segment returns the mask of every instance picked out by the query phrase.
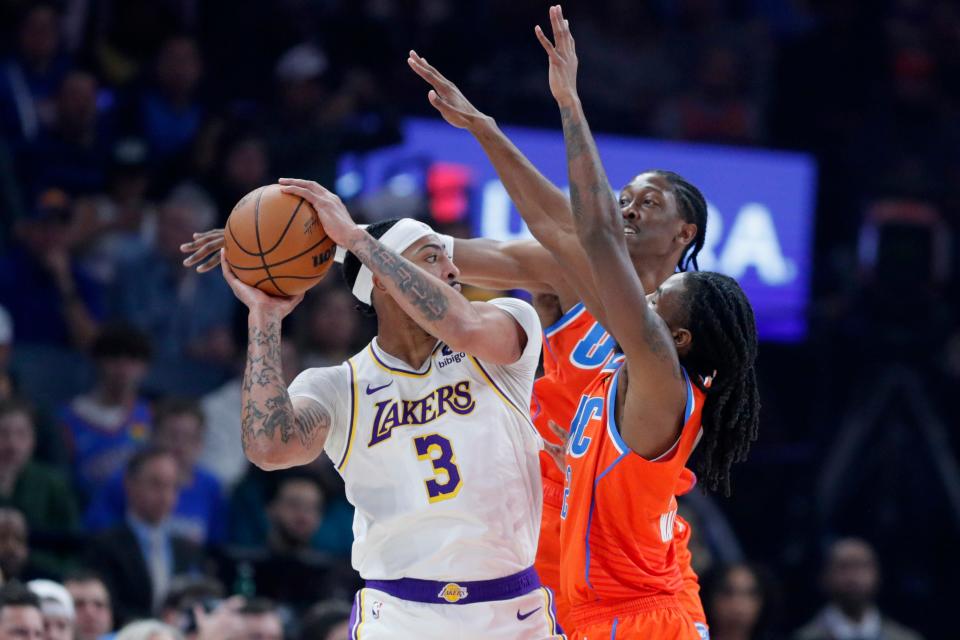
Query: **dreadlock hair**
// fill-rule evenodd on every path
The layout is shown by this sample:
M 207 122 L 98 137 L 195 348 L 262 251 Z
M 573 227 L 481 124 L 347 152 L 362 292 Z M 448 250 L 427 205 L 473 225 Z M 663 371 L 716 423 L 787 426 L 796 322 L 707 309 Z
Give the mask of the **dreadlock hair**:
M 706 200 L 698 188 L 677 173 L 670 171 L 656 169 L 650 172 L 665 178 L 669 182 L 675 194 L 679 207 L 680 214 L 686 222 L 697 224 L 697 234 L 692 243 L 686 247 L 680 257 L 677 267 L 680 272 L 689 270 L 691 263 L 695 271 L 699 269 L 697 257 L 704 245 L 708 213 Z
M 757 352 L 757 334 L 753 310 L 744 292 L 732 277 L 713 272 L 690 272 L 685 278 L 688 327 L 693 337 L 692 349 L 682 360 L 695 384 L 707 393 L 702 413 L 703 437 L 699 447 L 698 473 L 704 480 L 706 488 L 715 491 L 721 488 L 726 496 L 730 496 L 730 469 L 734 463 L 746 460 L 752 442 L 757 439 L 760 407 L 755 367 Z M 708 377 L 713 379 L 708 389 L 703 380 Z
M 362 263 L 354 254 L 347 252 L 342 263 L 342 271 L 344 279 L 351 293 L 356 282 Z M 399 218 L 379 221 L 371 224 L 366 227 L 366 231 L 375 239 L 379 239 L 388 231 L 402 219 Z M 366 316 L 376 316 L 376 312 L 372 305 L 357 301 L 355 308 Z

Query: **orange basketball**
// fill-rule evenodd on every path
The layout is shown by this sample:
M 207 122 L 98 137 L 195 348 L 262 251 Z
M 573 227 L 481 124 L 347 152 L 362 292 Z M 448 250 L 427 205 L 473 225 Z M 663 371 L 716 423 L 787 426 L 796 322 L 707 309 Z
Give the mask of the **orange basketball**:
M 226 260 L 240 280 L 271 295 L 290 296 L 303 293 L 322 279 L 333 264 L 336 246 L 324 230 L 313 207 L 300 197 L 282 193 L 280 185 L 272 184 L 257 189 L 243 197 L 232 210 L 225 227 L 225 248 Z

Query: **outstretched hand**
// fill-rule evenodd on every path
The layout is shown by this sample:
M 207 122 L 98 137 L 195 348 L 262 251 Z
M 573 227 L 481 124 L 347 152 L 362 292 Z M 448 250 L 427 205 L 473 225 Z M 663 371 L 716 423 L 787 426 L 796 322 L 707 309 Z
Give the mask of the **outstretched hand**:
M 193 233 L 193 241 L 179 245 L 181 253 L 191 253 L 183 262 L 183 266 L 188 267 L 196 266 L 197 273 L 203 273 L 215 269 L 220 262 L 220 251 L 224 246 L 224 229 L 215 228 L 201 233 Z
M 433 87 L 428 93 L 428 100 L 440 113 L 447 122 L 457 128 L 468 129 L 473 125 L 482 120 L 485 116 L 472 105 L 455 85 L 446 78 L 423 58 L 418 55 L 415 51 L 411 50 L 407 61 L 412 70 Z
M 535 28 L 535 34 L 548 55 L 549 61 L 549 81 L 551 92 L 560 105 L 568 104 L 577 99 L 576 80 L 578 64 L 574 40 L 569 29 L 569 23 L 563 16 L 560 5 L 556 5 L 549 8 L 550 18 L 555 44 L 546 36 L 538 24 Z

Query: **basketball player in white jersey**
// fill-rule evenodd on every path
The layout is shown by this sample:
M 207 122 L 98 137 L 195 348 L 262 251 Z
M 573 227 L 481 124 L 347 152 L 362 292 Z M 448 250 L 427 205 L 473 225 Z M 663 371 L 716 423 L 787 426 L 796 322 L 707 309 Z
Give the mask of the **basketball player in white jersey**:
M 313 204 L 328 235 L 348 252 L 343 268 L 356 298 L 376 310 L 379 333 L 369 346 L 339 366 L 305 370 L 286 388 L 281 378 L 280 323 L 303 298 L 274 298 L 239 281 L 223 260 L 223 274 L 239 299 L 249 307 L 249 345 L 242 391 L 242 439 L 247 458 L 265 470 L 305 464 L 325 450 L 344 479 L 348 499 L 355 506 L 353 564 L 367 584 L 356 596 L 351 624 L 352 638 L 560 639 L 550 591 L 541 587 L 533 565 L 540 519 L 541 497 L 538 454 L 542 441 L 529 420 L 528 406 L 541 346 L 541 329 L 535 310 L 525 302 L 510 298 L 471 303 L 459 293 L 458 272 L 450 257 L 452 242 L 422 223 L 408 219 L 375 224 L 364 230 L 355 224 L 337 197 L 311 181 L 281 180 L 285 190 Z

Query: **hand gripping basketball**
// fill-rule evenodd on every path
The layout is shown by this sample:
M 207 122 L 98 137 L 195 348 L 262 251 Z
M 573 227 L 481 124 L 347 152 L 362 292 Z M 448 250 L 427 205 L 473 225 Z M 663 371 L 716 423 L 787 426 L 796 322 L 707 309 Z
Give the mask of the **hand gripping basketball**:
M 281 178 L 279 182 L 283 193 L 297 196 L 310 203 L 315 210 L 324 229 L 331 239 L 338 245 L 348 249 L 351 238 L 360 228 L 355 222 L 338 196 L 317 183 L 313 181 L 285 178 Z

